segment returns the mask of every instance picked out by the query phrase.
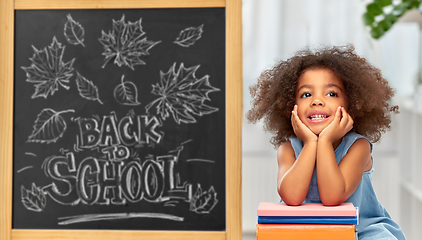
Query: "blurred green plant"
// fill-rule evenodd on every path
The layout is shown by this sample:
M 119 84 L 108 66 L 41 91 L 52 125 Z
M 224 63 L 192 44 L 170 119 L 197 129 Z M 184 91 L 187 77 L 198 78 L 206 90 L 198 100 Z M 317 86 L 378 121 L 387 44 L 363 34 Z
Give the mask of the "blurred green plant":
M 374 0 L 366 5 L 366 11 L 362 17 L 365 25 L 369 27 L 371 36 L 375 39 L 379 39 L 385 32 L 389 30 L 398 19 L 405 13 L 409 10 L 416 8 L 422 13 L 422 5 L 421 7 L 422 0 Z

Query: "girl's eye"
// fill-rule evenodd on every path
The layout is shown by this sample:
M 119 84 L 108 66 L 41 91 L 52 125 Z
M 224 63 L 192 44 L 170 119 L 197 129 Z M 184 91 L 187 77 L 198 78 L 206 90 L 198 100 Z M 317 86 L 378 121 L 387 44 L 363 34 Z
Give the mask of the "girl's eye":
M 301 97 L 302 98 L 306 98 L 311 96 L 312 95 L 308 92 L 306 92 L 302 94 Z
M 331 92 L 327 94 L 327 96 L 334 97 L 338 96 L 337 93 L 333 92 Z

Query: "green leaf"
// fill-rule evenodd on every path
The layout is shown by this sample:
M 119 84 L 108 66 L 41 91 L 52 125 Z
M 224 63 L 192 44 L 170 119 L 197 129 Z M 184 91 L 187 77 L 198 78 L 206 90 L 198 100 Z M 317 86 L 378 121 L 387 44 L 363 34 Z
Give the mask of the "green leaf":
M 375 21 L 374 16 L 368 13 L 364 13 L 362 16 L 363 20 L 365 25 L 369 26 L 372 25 L 373 22 Z
M 413 2 L 407 2 L 403 1 L 405 2 L 400 3 L 404 5 L 403 8 L 407 9 L 407 10 L 411 9 L 411 3 Z
M 372 27 L 370 32 L 371 36 L 375 39 L 379 39 L 384 33 L 385 32 L 382 26 L 380 25 L 376 25 L 378 26 Z
M 392 26 L 393 24 L 398 21 L 397 17 L 390 13 L 391 14 L 385 15 L 385 16 L 384 20 L 385 19 L 391 23 Z
M 392 1 L 390 0 L 375 0 L 373 1 L 377 3 L 382 7 L 388 6 L 392 5 Z
M 383 12 L 381 5 L 377 4 L 379 3 L 374 2 L 374 3 L 369 4 L 366 6 L 367 10 L 368 13 L 374 16 L 376 16 L 382 14 Z
M 398 17 L 400 17 L 408 10 L 407 6 L 408 8 L 408 3 L 403 3 L 405 2 L 401 3 L 397 5 L 393 8 L 393 14 Z
M 409 7 L 411 7 L 408 9 L 418 8 L 419 7 L 421 3 L 419 1 L 415 0 L 416 1 L 411 2 Z
M 411 6 L 412 6 L 418 3 L 419 2 L 421 1 L 418 0 L 402 0 L 402 2 L 408 4 L 409 5 L 408 8 Z
M 386 31 L 390 29 L 392 25 L 392 23 L 385 19 L 381 21 L 377 24 L 380 26 L 381 26 L 384 31 Z

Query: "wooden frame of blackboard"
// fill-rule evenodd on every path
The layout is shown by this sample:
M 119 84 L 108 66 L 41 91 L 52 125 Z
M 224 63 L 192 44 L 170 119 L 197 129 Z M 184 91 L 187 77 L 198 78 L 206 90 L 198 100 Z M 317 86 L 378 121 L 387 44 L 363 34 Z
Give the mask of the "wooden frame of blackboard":
M 242 102 L 242 65 L 241 0 L 106 0 L 1 0 L 0 6 L 0 153 L 0 240 L 21 239 L 136 239 L 140 237 L 149 239 L 241 239 L 241 136 Z M 89 230 L 12 230 L 13 145 L 13 122 L 14 102 L 13 98 L 14 76 L 14 24 L 15 10 L 34 9 L 112 9 L 135 8 L 207 8 L 209 7 L 222 7 L 226 9 L 226 154 L 226 230 L 214 232 L 209 231 L 119 231 Z

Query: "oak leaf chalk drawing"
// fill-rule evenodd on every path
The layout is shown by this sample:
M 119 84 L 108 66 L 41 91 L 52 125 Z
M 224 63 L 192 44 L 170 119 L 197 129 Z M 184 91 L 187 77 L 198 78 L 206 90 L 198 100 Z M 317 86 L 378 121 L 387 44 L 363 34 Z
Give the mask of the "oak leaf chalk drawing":
M 105 51 L 101 54 L 106 57 L 102 67 L 104 68 L 110 60 L 114 59 L 114 63 L 120 67 L 123 65 L 127 66 L 133 70 L 135 65 L 143 65 L 147 64 L 139 57 L 146 55 L 149 55 L 149 49 L 150 49 L 162 41 L 156 41 L 156 42 L 147 40 L 147 37 L 143 37 L 146 33 L 142 29 L 141 19 L 135 22 L 125 22 L 125 15 L 123 15 L 121 19 L 117 21 L 113 19 L 113 25 L 112 30 L 108 34 L 102 31 L 102 37 L 98 39 L 103 45 Z
M 34 54 L 30 59 L 32 63 L 30 67 L 21 67 L 26 73 L 26 81 L 35 84 L 35 92 L 32 96 L 32 98 L 42 97 L 47 98 L 49 94 L 53 95 L 59 89 L 59 85 L 67 90 L 70 88 L 67 84 L 69 83 L 69 79 L 72 75 L 74 58 L 68 62 L 63 62 L 63 55 L 66 47 L 57 41 L 55 36 L 51 45 L 46 48 L 39 50 L 33 46 Z
M 212 185 L 208 191 L 202 191 L 202 189 L 200 185 L 199 184 L 197 190 L 191 200 L 190 205 L 190 210 L 199 214 L 203 214 L 208 213 L 214 208 L 218 201 L 216 197 L 217 195 Z
M 47 108 L 42 110 L 39 114 L 33 126 L 33 130 L 32 134 L 28 138 L 28 142 L 48 143 L 55 142 L 63 135 L 67 127 L 65 120 L 62 118 L 61 114 L 69 112 L 75 112 L 71 109 L 63 111 L 57 112 L 52 109 Z
M 117 102 L 123 105 L 129 105 L 133 106 L 140 105 L 137 98 L 138 98 L 138 91 L 136 85 L 132 82 L 128 81 L 124 81 L 124 74 L 121 79 L 121 83 L 116 86 L 114 90 L 114 96 Z
M 218 111 L 218 108 L 207 106 L 204 102 L 211 99 L 207 96 L 210 92 L 219 91 L 219 89 L 210 85 L 209 76 L 207 75 L 199 79 L 195 77 L 195 72 L 201 66 L 199 65 L 188 68 L 185 68 L 182 62 L 177 71 L 176 70 L 176 63 L 174 63 L 167 73 L 160 72 L 161 82 L 151 86 L 153 87 L 152 93 L 160 97 L 146 106 L 146 111 L 149 112 L 149 109 L 155 106 L 157 114 L 164 120 L 171 115 L 172 115 L 177 124 L 184 123 L 196 123 L 197 121 L 192 115 L 202 116 L 208 114 Z
M 70 44 L 77 45 L 81 45 L 85 47 L 84 43 L 85 31 L 83 27 L 79 23 L 74 20 L 73 19 L 69 13 L 67 16 L 67 21 L 65 24 L 64 31 L 64 35 L 67 40 Z
M 22 186 L 21 187 L 21 198 L 22 202 L 26 209 L 37 212 L 40 212 L 44 210 L 46 206 L 46 197 L 44 193 L 41 188 L 37 187 L 33 182 L 32 187 L 31 191 L 26 189 Z
M 97 101 L 101 104 L 103 104 L 99 98 L 99 94 L 97 86 L 94 85 L 92 81 L 90 81 L 81 75 L 80 75 L 78 71 L 77 74 L 76 81 L 79 94 L 84 98 L 90 100 Z
M 203 24 L 198 27 L 190 27 L 183 30 L 182 30 L 177 38 L 174 42 L 174 43 L 179 45 L 183 47 L 188 47 L 192 45 L 198 40 L 201 38 L 203 31 Z

